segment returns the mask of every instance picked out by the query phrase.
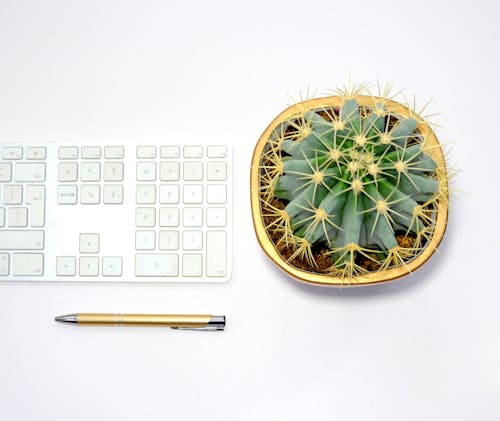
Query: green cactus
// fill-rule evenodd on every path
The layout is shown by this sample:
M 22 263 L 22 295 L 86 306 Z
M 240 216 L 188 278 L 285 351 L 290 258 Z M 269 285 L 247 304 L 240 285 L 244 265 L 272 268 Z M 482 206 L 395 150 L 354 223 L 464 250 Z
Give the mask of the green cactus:
M 357 93 L 345 96 L 341 106 L 308 109 L 282 122 L 273 131 L 262 169 L 262 196 L 267 214 L 272 216 L 269 229 L 281 232 L 281 241 L 294 250 L 290 260 L 299 257 L 314 265 L 313 247 L 320 245 L 327 248 L 331 261 L 330 274 L 350 278 L 367 271 L 359 263 L 360 258 L 373 261 L 380 270 L 402 264 L 416 255 L 425 245 L 431 235 L 438 197 L 445 195 L 445 185 L 438 180 L 437 173 L 445 170 L 439 167 L 426 144 L 425 134 L 416 127 L 423 121 L 415 112 L 406 117 L 388 111 L 386 98 L 374 97 L 371 106 L 359 105 Z M 412 237 L 412 244 L 404 246 L 398 243 L 397 232 Z M 281 199 L 285 209 L 277 208 L 273 203 L 273 199 Z

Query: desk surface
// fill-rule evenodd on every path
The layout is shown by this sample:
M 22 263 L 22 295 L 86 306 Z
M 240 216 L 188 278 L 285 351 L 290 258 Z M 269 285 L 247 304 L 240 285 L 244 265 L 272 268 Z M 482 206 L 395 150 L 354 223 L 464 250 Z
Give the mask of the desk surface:
M 189 138 L 229 142 L 235 147 L 235 241 L 233 281 L 225 285 L 108 285 L 0 284 L 0 419 L 10 420 L 272 420 L 422 420 L 497 420 L 500 416 L 500 305 L 500 285 L 496 271 L 499 232 L 497 187 L 499 146 L 495 113 L 499 69 L 499 6 L 494 1 L 423 3 L 404 7 L 401 2 L 249 2 L 243 5 L 230 1 L 174 3 L 155 1 L 6 1 L 0 4 L 0 140 L 112 140 Z M 321 92 L 347 81 L 350 71 L 355 81 L 391 81 L 423 102 L 434 96 L 432 110 L 443 112 L 437 117 L 439 138 L 453 147 L 450 162 L 463 170 L 456 180 L 448 231 L 439 252 L 415 275 L 387 285 L 357 289 L 326 289 L 298 284 L 274 268 L 257 244 L 251 222 L 249 194 L 249 166 L 254 144 L 269 122 L 294 98 L 316 88 Z M 222 333 L 185 332 L 159 329 L 76 328 L 54 323 L 53 316 L 78 311 L 109 312 L 214 312 L 228 315 L 228 329 Z

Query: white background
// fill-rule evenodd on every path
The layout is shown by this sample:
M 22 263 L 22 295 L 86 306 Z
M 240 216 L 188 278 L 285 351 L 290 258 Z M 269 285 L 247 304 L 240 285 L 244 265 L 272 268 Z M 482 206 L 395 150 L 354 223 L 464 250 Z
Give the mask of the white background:
M 500 420 L 500 306 L 498 197 L 499 139 L 498 117 L 499 31 L 500 8 L 495 1 L 315 1 L 191 2 L 145 1 L 0 1 L 0 140 L 167 140 L 186 139 L 207 143 L 229 142 L 235 148 L 235 239 L 233 281 L 224 285 L 106 285 L 0 284 L 0 420 L 413 420 Z M 424 102 L 434 96 L 432 110 L 443 112 L 435 121 L 442 125 L 437 137 L 453 148 L 449 163 L 463 170 L 456 179 L 448 230 L 439 254 L 413 276 L 382 286 L 338 290 L 306 286 L 289 279 L 273 266 L 258 246 L 252 227 L 249 194 L 249 167 L 254 144 L 269 122 L 290 103 L 287 93 L 297 98 L 309 86 L 322 92 L 346 82 L 350 71 L 355 81 L 391 81 Z M 77 311 L 128 312 L 213 312 L 229 316 L 225 333 L 181 332 L 164 329 L 71 327 L 54 323 L 53 316 Z

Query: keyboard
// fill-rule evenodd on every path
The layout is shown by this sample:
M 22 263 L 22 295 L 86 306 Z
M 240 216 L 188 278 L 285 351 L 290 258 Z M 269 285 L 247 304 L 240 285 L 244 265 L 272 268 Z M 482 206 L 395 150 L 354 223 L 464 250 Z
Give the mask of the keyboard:
M 0 145 L 0 281 L 187 282 L 225 282 L 231 278 L 232 236 L 232 153 L 227 145 L 117 144 L 47 142 L 28 144 L 9 143 Z

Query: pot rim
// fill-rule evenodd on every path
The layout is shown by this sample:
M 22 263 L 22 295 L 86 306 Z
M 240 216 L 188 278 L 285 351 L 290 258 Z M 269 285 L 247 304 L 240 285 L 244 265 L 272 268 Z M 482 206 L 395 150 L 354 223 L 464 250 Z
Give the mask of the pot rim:
M 296 115 L 299 110 L 341 106 L 345 98 L 338 96 L 329 96 L 327 97 L 311 99 L 294 104 L 283 111 L 268 125 L 256 144 L 252 158 L 250 184 L 252 215 L 255 233 L 263 250 L 276 265 L 293 278 L 304 283 L 323 286 L 346 287 L 370 285 L 393 281 L 416 270 L 426 262 L 437 249 L 445 233 L 448 217 L 448 183 L 446 173 L 438 180 L 444 183 L 444 197 L 440 197 L 438 201 L 436 220 L 433 234 L 427 245 L 418 255 L 408 262 L 400 266 L 357 276 L 347 280 L 343 278 L 303 270 L 292 265 L 279 254 L 264 225 L 261 212 L 260 179 L 260 172 L 261 158 L 270 136 L 273 130 L 286 119 Z M 375 96 L 357 95 L 354 97 L 360 106 L 370 106 L 376 101 L 383 101 L 388 111 L 406 117 L 416 114 L 407 107 L 395 101 Z M 446 169 L 445 160 L 439 141 L 429 125 L 421 121 L 417 125 L 416 129 L 426 134 L 427 142 L 431 147 L 429 152 L 440 167 Z

